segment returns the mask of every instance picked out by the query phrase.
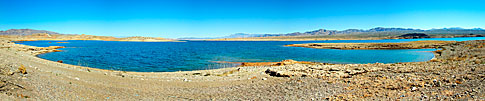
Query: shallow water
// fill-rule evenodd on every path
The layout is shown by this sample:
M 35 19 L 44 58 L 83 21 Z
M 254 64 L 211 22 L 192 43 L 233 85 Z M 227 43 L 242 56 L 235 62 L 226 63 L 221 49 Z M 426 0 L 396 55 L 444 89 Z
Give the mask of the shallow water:
M 297 47 L 288 47 L 282 46 L 288 44 L 311 43 L 355 43 L 378 42 L 401 42 L 423 40 L 453 40 L 457 41 L 476 40 L 481 40 L 485 39 L 484 37 L 474 37 L 470 38 L 443 38 L 421 39 L 374 40 L 343 40 L 321 41 L 199 41 L 177 42 L 126 42 L 104 41 L 34 41 L 18 42 L 21 44 L 44 47 L 49 46 L 65 46 L 68 48 L 62 48 L 63 52 L 56 52 L 37 55 L 38 57 L 54 61 L 62 60 L 64 63 L 104 69 L 144 72 L 159 72 L 182 71 L 208 69 L 219 68 L 227 66 L 233 66 L 233 64 L 220 64 L 214 62 L 216 61 L 241 62 L 274 62 L 288 59 L 292 59 L 298 61 L 307 61 L 331 63 L 387 63 L 427 61 L 434 57 L 433 53 L 423 51 L 433 51 L 436 49 L 413 49 L 391 50 L 347 50 L 325 49 L 316 49 Z M 57 42 L 70 42 L 68 43 L 55 43 Z

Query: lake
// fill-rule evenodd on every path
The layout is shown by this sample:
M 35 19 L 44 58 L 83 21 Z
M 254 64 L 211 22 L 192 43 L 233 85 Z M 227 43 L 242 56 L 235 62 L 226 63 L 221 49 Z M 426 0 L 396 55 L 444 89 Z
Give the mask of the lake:
M 359 64 L 372 63 L 388 63 L 428 61 L 434 57 L 433 53 L 425 51 L 433 51 L 436 49 L 410 49 L 388 50 L 347 50 L 325 49 L 317 49 L 297 47 L 285 47 L 284 45 L 290 44 L 313 43 L 358 43 L 381 42 L 400 42 L 424 40 L 445 40 L 450 41 L 483 40 L 485 37 L 470 37 L 466 38 L 441 38 L 419 39 L 400 39 L 378 40 L 340 40 L 318 41 L 198 41 L 176 42 L 128 42 L 106 41 L 83 41 L 79 40 L 63 41 L 34 41 L 16 42 L 20 44 L 43 47 L 52 46 L 65 46 L 66 48 L 58 49 L 64 51 L 37 55 L 41 58 L 54 61 L 62 60 L 64 63 L 103 69 L 142 72 L 164 72 L 183 71 L 211 69 L 235 66 L 235 64 L 226 64 L 216 63 L 217 61 L 238 62 L 275 62 L 288 59 L 292 59 L 298 61 L 306 61 L 343 64 L 355 63 Z M 70 42 L 68 43 L 55 43 L 57 42 Z

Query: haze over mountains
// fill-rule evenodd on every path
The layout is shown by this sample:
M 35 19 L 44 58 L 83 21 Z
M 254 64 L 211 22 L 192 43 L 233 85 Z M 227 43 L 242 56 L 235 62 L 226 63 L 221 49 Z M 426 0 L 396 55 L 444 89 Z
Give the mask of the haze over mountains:
M 426 30 L 407 28 L 391 28 L 378 27 L 366 30 L 360 29 L 349 29 L 340 31 L 336 30 L 332 30 L 322 29 L 312 31 L 304 32 L 298 32 L 283 34 L 254 34 L 238 33 L 222 37 L 212 37 L 210 36 L 202 38 L 191 37 L 183 38 L 178 38 L 181 39 L 208 39 L 229 38 L 238 38 L 259 37 L 263 37 L 286 36 L 323 36 L 334 35 L 357 34 L 380 34 L 378 33 L 394 34 L 398 35 L 399 34 L 414 33 L 437 34 L 485 34 L 485 29 L 479 28 L 468 29 L 460 28 L 450 28 L 434 29 Z M 62 33 L 44 30 L 24 29 L 11 29 L 4 31 L 0 31 L 0 35 L 20 35 L 20 36 L 36 34 L 42 33 L 43 34 L 58 35 L 62 35 Z
M 22 35 L 20 36 L 29 35 L 41 33 L 44 33 L 52 35 L 59 35 L 60 33 L 50 31 L 42 30 L 26 29 L 11 29 L 4 31 L 0 31 L 0 35 Z
M 283 34 L 254 34 L 238 33 L 222 37 L 202 38 L 181 38 L 184 39 L 207 39 L 228 38 L 238 38 L 257 37 L 264 37 L 285 36 L 320 36 L 333 35 L 354 34 L 374 34 L 378 33 L 397 34 L 416 33 L 437 34 L 485 34 L 485 29 L 479 28 L 468 29 L 460 28 L 450 28 L 434 29 L 426 30 L 407 28 L 391 28 L 378 27 L 366 30 L 360 29 L 349 29 L 340 31 L 336 30 L 332 30 L 322 29 L 312 31 L 304 32 L 298 32 Z
M 63 34 L 56 32 L 43 30 L 25 29 L 11 29 L 4 31 L 0 31 L 0 37 L 3 38 L 11 39 L 17 41 L 25 41 L 46 40 L 93 40 L 114 41 L 127 41 L 148 42 L 160 42 L 175 41 L 177 40 L 154 37 L 133 36 L 129 37 L 122 37 L 122 38 L 110 36 L 99 36 L 95 35 L 75 34 Z

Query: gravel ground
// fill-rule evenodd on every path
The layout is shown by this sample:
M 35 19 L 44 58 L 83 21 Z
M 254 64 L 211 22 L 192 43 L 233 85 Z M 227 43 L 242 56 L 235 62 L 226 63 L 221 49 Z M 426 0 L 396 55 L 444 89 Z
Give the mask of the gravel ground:
M 276 66 L 237 67 L 209 70 L 174 72 L 159 72 L 155 73 L 147 72 L 129 72 L 106 70 L 71 65 L 50 61 L 35 57 L 39 52 L 54 51 L 53 49 L 21 45 L 12 43 L 7 40 L 0 40 L 0 81 L 0 97 L 10 100 L 131 100 L 333 100 L 403 100 L 428 100 L 432 99 L 449 100 L 459 99 L 478 100 L 484 100 L 485 48 L 485 41 L 467 41 L 444 45 L 442 51 L 437 52 L 435 59 L 427 62 L 421 62 L 386 64 L 300 64 Z
M 209 70 L 177 72 L 146 73 L 134 72 L 127 72 L 106 70 L 70 65 L 46 60 L 35 57 L 35 54 L 46 51 L 54 51 L 50 49 L 28 46 L 11 43 L 5 39 L 1 43 L 0 53 L 1 73 L 0 79 L 9 83 L 0 83 L 0 96 L 6 96 L 11 100 L 20 99 L 43 100 L 272 100 L 323 99 L 336 94 L 346 92 L 341 84 L 331 83 L 321 79 L 315 78 L 288 78 L 274 77 L 267 74 L 263 71 L 271 67 L 239 67 Z M 25 73 L 18 69 L 24 66 Z
M 409 100 L 454 100 L 458 99 L 463 100 L 485 100 L 485 40 L 472 41 L 458 42 L 440 46 L 443 49 L 436 52 L 436 57 L 430 61 L 424 62 L 397 63 L 393 64 L 383 64 L 379 63 L 373 64 L 346 64 L 324 65 L 305 65 L 301 64 L 291 65 L 270 68 L 266 71 L 274 76 L 285 77 L 307 77 L 320 78 L 324 80 L 334 81 L 338 83 L 344 83 L 345 89 L 350 91 L 346 93 L 332 96 L 331 99 L 338 99 L 357 100 L 361 99 L 374 100 L 396 100 L 400 99 Z

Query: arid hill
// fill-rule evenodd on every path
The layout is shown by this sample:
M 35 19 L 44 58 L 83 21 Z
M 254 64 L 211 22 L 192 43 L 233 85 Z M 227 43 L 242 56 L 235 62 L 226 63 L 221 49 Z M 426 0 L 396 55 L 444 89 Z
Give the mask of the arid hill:
M 110 36 L 99 36 L 91 35 L 79 34 L 60 34 L 56 32 L 42 30 L 24 29 L 9 29 L 11 30 L 4 31 L 0 31 L 0 38 L 4 38 L 13 40 L 14 41 L 25 41 L 46 40 L 93 40 L 114 41 L 127 41 L 156 42 L 175 41 L 177 40 L 161 38 L 149 37 L 139 37 L 141 36 L 134 37 L 118 38 Z
M 292 41 L 315 40 L 358 40 L 381 39 L 396 39 L 415 38 L 413 37 L 403 37 L 414 33 L 425 34 L 428 36 L 426 37 L 415 37 L 418 38 L 442 38 L 465 37 L 481 37 L 485 36 L 485 30 L 480 28 L 469 29 L 457 28 L 452 28 L 434 29 L 426 30 L 406 28 L 388 28 L 378 27 L 367 30 L 357 29 L 349 29 L 340 31 L 336 30 L 331 30 L 321 29 L 313 31 L 303 32 L 298 32 L 283 34 L 243 34 L 239 33 L 225 37 L 213 38 L 209 38 L 206 40 L 221 41 Z

